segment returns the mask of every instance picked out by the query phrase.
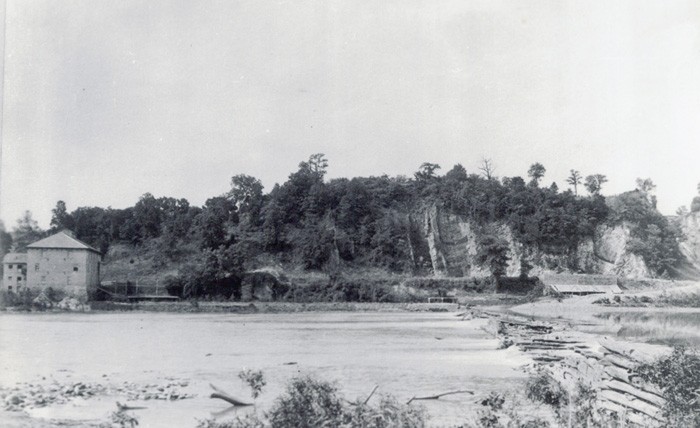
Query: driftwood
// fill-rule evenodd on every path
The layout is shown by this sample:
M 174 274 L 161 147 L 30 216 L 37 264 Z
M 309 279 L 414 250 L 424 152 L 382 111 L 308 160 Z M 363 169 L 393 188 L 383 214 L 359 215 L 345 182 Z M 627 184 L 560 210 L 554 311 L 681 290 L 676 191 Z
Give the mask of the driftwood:
M 452 391 L 435 395 L 431 396 L 419 397 L 414 396 L 405 404 L 409 405 L 412 401 L 421 400 L 436 400 L 444 396 L 458 394 L 468 393 L 473 395 L 474 393 L 473 391 L 467 390 L 460 390 L 456 391 Z
M 371 392 L 365 400 L 364 399 L 363 405 L 366 405 L 371 398 L 374 394 L 378 388 L 379 386 L 380 385 L 375 385 Z
M 119 412 L 120 411 L 139 410 L 145 409 L 148 407 L 130 406 L 126 405 L 119 402 L 116 402 L 116 404 Z
M 238 399 L 234 397 L 222 390 L 218 388 L 212 384 L 210 384 L 211 387 L 215 392 L 210 395 L 210 398 L 217 398 L 225 401 L 231 404 L 236 407 L 252 406 L 254 403 L 248 403 Z

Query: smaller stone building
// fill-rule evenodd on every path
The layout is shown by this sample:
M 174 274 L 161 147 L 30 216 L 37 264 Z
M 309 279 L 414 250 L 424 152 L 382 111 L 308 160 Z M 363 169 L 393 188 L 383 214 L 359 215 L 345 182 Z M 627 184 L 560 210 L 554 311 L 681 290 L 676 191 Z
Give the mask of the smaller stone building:
M 26 285 L 27 263 L 27 254 L 21 253 L 7 253 L 3 259 L 3 289 L 7 291 L 20 292 Z
M 84 297 L 91 294 L 99 284 L 101 256 L 99 251 L 74 237 L 71 231 L 62 231 L 27 246 L 27 287 L 41 289 L 51 288 L 56 291 L 60 291 L 75 297 Z

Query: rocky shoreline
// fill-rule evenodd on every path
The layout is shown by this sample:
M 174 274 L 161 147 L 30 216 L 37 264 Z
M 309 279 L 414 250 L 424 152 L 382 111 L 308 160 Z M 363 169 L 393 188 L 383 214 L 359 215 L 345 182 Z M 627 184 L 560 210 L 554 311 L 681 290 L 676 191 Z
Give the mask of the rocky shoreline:
M 489 318 L 488 331 L 499 339 L 503 348 L 514 346 L 531 357 L 535 364 L 527 370 L 544 374 L 563 387 L 570 396 L 580 384 L 591 390 L 594 397 L 594 411 L 618 420 L 623 419 L 631 426 L 658 426 L 662 421 L 662 411 L 665 401 L 659 388 L 641 379 L 636 370 L 640 364 L 649 363 L 671 351 L 668 346 L 629 342 L 613 339 L 605 336 L 577 331 L 574 324 L 567 320 L 537 320 L 517 314 L 475 310 L 472 315 Z

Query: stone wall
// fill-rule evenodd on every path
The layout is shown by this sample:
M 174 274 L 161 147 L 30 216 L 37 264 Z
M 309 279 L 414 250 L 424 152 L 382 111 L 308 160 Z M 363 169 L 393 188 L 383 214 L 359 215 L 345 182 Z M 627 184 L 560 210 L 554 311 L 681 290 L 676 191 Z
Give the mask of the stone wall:
M 99 283 L 99 255 L 91 251 L 74 249 L 39 249 L 29 248 L 27 255 L 27 287 L 34 289 L 45 289 L 50 287 L 55 290 L 60 290 L 71 296 L 87 296 L 88 286 L 93 287 Z

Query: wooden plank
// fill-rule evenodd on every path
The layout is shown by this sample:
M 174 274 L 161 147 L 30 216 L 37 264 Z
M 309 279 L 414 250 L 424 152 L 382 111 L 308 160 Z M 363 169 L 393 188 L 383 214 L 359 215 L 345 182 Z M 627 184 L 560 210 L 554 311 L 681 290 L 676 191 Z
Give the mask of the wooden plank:
M 637 365 L 637 364 L 633 362 L 628 359 L 620 357 L 616 354 L 605 354 L 605 360 L 619 367 L 633 371 Z
M 633 411 L 629 411 L 626 407 L 614 403 L 609 401 L 601 401 L 597 404 L 602 408 L 605 409 L 618 415 L 619 418 L 635 424 L 642 427 L 648 427 L 652 421 L 649 417 Z
M 614 366 L 605 366 L 604 371 L 607 374 L 612 378 L 628 383 L 631 383 L 631 379 L 633 375 L 627 370 Z
M 643 401 L 629 397 L 619 392 L 607 389 L 602 389 L 599 394 L 600 398 L 605 399 L 633 410 L 644 414 L 657 420 L 660 420 L 661 413 L 658 407 L 649 404 Z
M 616 380 L 612 380 L 606 383 L 607 388 L 621 392 L 630 394 L 642 400 L 647 402 L 660 408 L 664 406 L 665 400 L 660 396 L 642 390 L 631 384 L 623 382 Z

